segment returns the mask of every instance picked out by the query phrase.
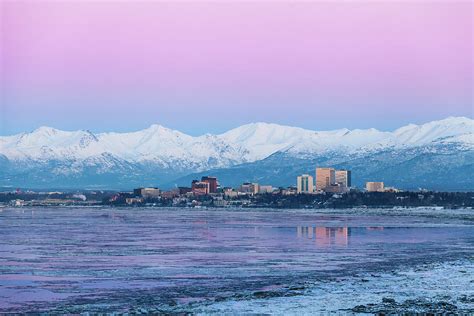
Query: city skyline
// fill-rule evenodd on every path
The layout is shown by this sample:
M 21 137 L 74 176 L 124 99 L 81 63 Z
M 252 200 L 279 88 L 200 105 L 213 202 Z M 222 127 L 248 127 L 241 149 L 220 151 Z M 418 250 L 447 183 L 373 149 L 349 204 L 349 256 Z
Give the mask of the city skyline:
M 262 1 L 0 0 L 0 314 L 83 315 L 125 315 L 198 314 L 204 315 L 291 314 L 468 314 L 474 311 L 472 298 L 474 205 L 474 0 L 364 0 Z
M 186 3 L 127 2 L 117 6 L 110 2 L 63 2 L 5 1 L 0 4 L 2 22 L 0 82 L 0 135 L 8 135 L 46 125 L 66 130 L 87 129 L 94 131 L 134 131 L 156 123 L 194 135 L 218 133 L 246 123 L 264 121 L 316 130 L 375 127 L 385 131 L 410 123 L 416 124 L 449 116 L 472 116 L 473 65 L 472 60 L 472 2 L 359 3 Z M 211 118 L 213 124 L 202 124 Z

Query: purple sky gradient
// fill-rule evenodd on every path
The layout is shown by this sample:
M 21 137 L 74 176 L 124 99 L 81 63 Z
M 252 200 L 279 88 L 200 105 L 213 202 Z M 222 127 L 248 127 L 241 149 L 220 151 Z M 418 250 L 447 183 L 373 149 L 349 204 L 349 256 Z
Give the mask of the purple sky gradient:
M 473 117 L 473 1 L 406 1 L 302 2 L 166 3 L 162 2 L 104 1 L 0 1 L 0 52 L 0 135 L 10 134 L 46 125 L 69 130 L 77 129 L 129 131 L 144 128 L 154 122 L 195 135 L 207 132 L 220 132 L 248 122 L 265 121 L 317 129 L 376 127 L 385 131 L 410 122 L 418 123 L 453 115 Z

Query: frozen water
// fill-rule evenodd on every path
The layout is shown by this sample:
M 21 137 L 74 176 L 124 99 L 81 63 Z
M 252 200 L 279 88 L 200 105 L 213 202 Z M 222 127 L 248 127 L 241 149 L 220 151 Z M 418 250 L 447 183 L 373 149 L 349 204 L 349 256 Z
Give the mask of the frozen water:
M 434 210 L 430 209 L 321 211 L 307 210 L 201 210 L 186 209 L 37 208 L 7 209 L 0 213 L 0 312 L 19 312 L 48 311 L 59 313 L 114 311 L 221 313 L 265 313 L 286 314 L 294 312 L 308 313 L 326 311 L 358 312 L 451 311 L 474 312 L 473 274 L 474 214 L 473 210 Z

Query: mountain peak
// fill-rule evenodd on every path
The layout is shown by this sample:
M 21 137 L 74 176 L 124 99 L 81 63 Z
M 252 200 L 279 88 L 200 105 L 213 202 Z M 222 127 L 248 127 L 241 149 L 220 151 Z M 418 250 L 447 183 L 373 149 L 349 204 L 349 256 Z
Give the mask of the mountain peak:
M 156 123 L 152 124 L 147 128 L 150 129 L 169 129 L 160 124 Z
M 422 125 L 443 125 L 447 126 L 460 125 L 469 125 L 474 128 L 474 120 L 471 119 L 466 117 L 459 117 L 451 116 L 444 119 L 430 122 Z
M 31 134 L 37 134 L 52 135 L 56 134 L 61 131 L 60 130 L 47 126 L 40 126 L 40 127 L 32 131 Z
M 159 124 L 153 124 L 148 127 L 149 128 L 144 129 L 144 131 L 149 131 L 153 132 L 160 131 L 171 131 L 170 129 L 163 126 Z
M 177 130 L 171 129 L 162 125 L 158 124 L 153 124 L 146 128 L 147 129 L 137 131 L 138 133 L 143 132 L 159 133 L 163 133 L 168 134 L 166 133 L 174 134 L 187 135 Z
M 419 128 L 425 126 L 452 126 L 465 124 L 474 126 L 474 120 L 466 117 L 460 116 L 458 117 L 454 116 L 450 116 L 444 119 L 436 120 L 420 124 L 417 124 L 411 123 L 399 128 L 398 130 L 402 129 L 415 128 Z

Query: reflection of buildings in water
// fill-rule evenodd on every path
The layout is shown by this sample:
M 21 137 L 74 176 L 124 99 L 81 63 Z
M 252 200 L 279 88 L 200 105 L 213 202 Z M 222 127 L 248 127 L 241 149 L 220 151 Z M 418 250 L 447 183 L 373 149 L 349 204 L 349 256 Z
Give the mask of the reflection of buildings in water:
M 297 237 L 299 238 L 304 237 L 311 238 L 309 239 L 313 238 L 313 229 L 312 227 L 308 227 L 298 226 L 297 229 Z
M 307 227 L 297 226 L 297 237 L 300 238 L 305 237 L 311 239 L 315 236 L 316 245 L 321 246 L 339 245 L 344 246 L 348 245 L 349 241 L 350 233 L 350 229 L 347 227 Z
M 341 228 L 337 228 L 336 230 L 335 237 L 336 244 L 341 245 L 348 245 L 349 239 L 349 228 L 345 227 Z
M 347 245 L 349 237 L 349 228 L 345 227 L 316 227 L 316 243 L 318 246 L 339 245 Z

